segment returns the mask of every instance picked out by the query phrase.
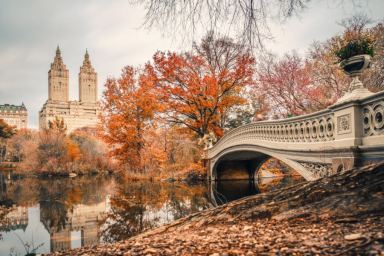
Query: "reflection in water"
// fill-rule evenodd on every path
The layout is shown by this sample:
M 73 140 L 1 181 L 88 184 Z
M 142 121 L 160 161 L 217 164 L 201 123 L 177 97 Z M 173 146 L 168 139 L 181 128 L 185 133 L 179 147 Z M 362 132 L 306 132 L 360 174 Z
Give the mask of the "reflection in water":
M 10 220 L 10 224 L 2 227 L 0 234 L 2 238 L 0 242 L 0 255 L 9 255 L 12 251 L 14 255 L 23 255 L 26 253 L 23 244 L 30 243 L 32 248 L 36 248 L 40 244 L 44 245 L 37 250 L 37 253 L 41 253 L 79 247 L 79 246 L 92 245 L 99 243 L 98 233 L 100 216 L 105 213 L 107 209 L 107 195 L 113 192 L 113 188 L 115 183 L 114 179 L 103 177 L 84 177 L 76 179 L 63 178 L 45 179 L 40 179 L 28 178 L 17 180 L 7 180 L 5 184 L 6 188 L 0 194 L 0 202 L 11 200 L 17 207 L 7 215 Z
M 287 186 L 291 185 L 305 179 L 298 177 L 285 176 L 283 177 L 270 178 L 266 178 L 258 179 L 256 182 L 252 180 L 228 180 L 216 182 L 212 182 L 210 185 L 210 199 L 211 203 L 215 206 L 221 205 L 234 200 L 248 196 L 266 192 Z
M 123 184 L 119 185 L 118 191 L 111 199 L 110 209 L 102 223 L 103 227 L 101 233 L 104 241 L 111 242 L 121 240 L 132 236 L 145 230 L 171 221 L 187 215 L 191 213 L 205 209 L 209 206 L 206 195 L 206 186 L 202 185 L 188 186 L 183 184 L 169 183 L 135 182 L 136 183 Z
M 161 225 L 203 209 L 252 194 L 263 192 L 272 188 L 287 185 L 285 180 L 272 180 L 258 184 L 241 181 L 234 181 L 190 186 L 182 183 L 138 182 L 127 182 L 111 177 L 86 177 L 41 179 L 29 178 L 14 180 L 1 177 L 0 205 L 13 205 L 17 206 L 8 214 L 10 223 L 0 228 L 0 255 L 8 255 L 12 252 L 19 255 L 25 255 L 24 242 L 34 243 L 33 247 L 44 244 L 38 248 L 37 253 L 42 253 L 92 245 L 104 242 L 111 242 L 127 238 L 141 232 L 146 229 Z
M 253 181 L 243 180 L 232 180 L 234 181 L 229 181 L 211 182 L 211 189 L 212 193 L 211 198 L 212 203 L 216 206 L 247 196 L 257 194 L 260 192 L 257 186 Z

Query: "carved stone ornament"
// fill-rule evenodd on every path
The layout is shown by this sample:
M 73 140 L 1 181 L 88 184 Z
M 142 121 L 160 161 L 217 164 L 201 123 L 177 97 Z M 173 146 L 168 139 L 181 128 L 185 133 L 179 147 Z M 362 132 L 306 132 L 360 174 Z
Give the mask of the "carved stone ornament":
M 375 103 L 363 106 L 363 118 L 364 136 L 371 136 L 380 135 L 384 133 L 384 101 L 380 101 Z
M 332 165 L 333 164 L 323 163 L 317 163 L 303 162 L 299 162 L 300 164 L 310 172 L 317 178 L 320 178 L 332 175 L 333 174 Z
M 346 134 L 351 133 L 351 116 L 350 114 L 346 114 L 337 117 L 337 133 L 340 134 Z

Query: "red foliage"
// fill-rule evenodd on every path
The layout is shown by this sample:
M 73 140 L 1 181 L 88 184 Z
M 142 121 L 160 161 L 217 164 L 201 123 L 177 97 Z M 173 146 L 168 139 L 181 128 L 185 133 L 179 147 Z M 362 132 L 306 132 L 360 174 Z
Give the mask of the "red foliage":
M 233 106 L 244 104 L 245 100 L 240 94 L 245 87 L 253 84 L 254 64 L 254 60 L 250 55 L 246 54 L 241 55 L 236 58 L 232 66 L 224 66 L 220 69 L 216 69 L 202 56 L 198 54 L 182 54 L 158 52 L 153 59 L 153 65 L 148 64 L 146 68 L 146 75 L 148 80 L 152 80 L 157 87 L 157 92 L 160 100 L 164 105 L 164 114 L 165 118 L 168 122 L 184 126 L 200 137 L 202 137 L 212 131 L 220 138 L 223 134 L 223 128 L 221 125 L 221 117 L 227 109 Z
M 267 99 L 267 103 L 272 112 L 280 116 L 300 115 L 324 108 L 326 106 L 326 102 L 324 98 L 325 94 L 322 87 L 314 86 L 311 79 L 311 66 L 304 62 L 295 54 L 291 55 L 285 55 L 280 61 L 273 58 L 269 59 L 263 67 L 262 65 L 258 71 L 257 93 L 261 96 Z

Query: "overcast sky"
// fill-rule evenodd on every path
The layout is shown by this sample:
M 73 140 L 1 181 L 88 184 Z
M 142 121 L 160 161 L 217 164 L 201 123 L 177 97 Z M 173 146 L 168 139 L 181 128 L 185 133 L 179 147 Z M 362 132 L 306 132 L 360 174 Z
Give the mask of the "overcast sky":
M 48 96 L 48 77 L 47 73 L 55 53 L 56 46 L 60 45 L 63 59 L 70 73 L 70 97 L 73 101 L 78 99 L 78 73 L 87 47 L 93 65 L 98 73 L 99 95 L 103 89 L 103 84 L 107 77 L 118 76 L 123 66 L 128 65 L 142 65 L 149 60 L 157 50 L 168 50 L 175 51 L 186 50 L 190 48 L 190 42 L 183 42 L 162 36 L 162 32 L 155 29 L 150 31 L 141 27 L 145 11 L 139 7 L 130 5 L 128 0 L 68 0 L 64 1 L 42 0 L 0 0 L 0 104 L 20 104 L 24 102 L 28 110 L 29 116 L 29 127 L 34 128 L 38 127 L 38 113 Z M 384 0 L 372 0 L 354 7 L 350 6 L 348 1 L 344 1 L 344 6 L 329 0 L 313 0 L 299 17 L 292 18 L 282 26 L 275 24 L 271 25 L 274 38 L 274 42 L 267 42 L 267 48 L 280 55 L 296 49 L 300 54 L 305 54 L 307 48 L 315 40 L 322 41 L 342 31 L 341 27 L 336 23 L 343 18 L 349 17 L 353 14 L 363 12 L 375 20 L 382 20 L 384 11 Z

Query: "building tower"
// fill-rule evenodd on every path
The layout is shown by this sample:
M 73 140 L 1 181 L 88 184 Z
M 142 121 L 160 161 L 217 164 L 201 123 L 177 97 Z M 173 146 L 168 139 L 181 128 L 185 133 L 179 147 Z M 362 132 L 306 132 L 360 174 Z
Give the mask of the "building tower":
M 69 101 L 69 72 L 62 60 L 61 53 L 58 45 L 56 52 L 56 55 L 52 64 L 51 62 L 51 67 L 48 73 L 48 87 L 49 95 L 48 100 L 53 101 Z
M 80 68 L 79 79 L 79 92 L 80 102 L 92 103 L 96 103 L 97 101 L 97 74 L 91 64 L 89 57 L 89 56 L 87 49 L 84 58 L 83 64 Z
M 48 73 L 49 86 L 49 98 L 44 104 L 39 112 L 39 121 L 40 129 L 46 129 L 49 127 L 49 123 L 54 121 L 58 118 L 63 121 L 69 133 L 77 129 L 87 127 L 92 129 L 98 125 L 98 118 L 100 111 L 100 107 L 97 98 L 97 74 L 91 64 L 88 52 L 86 51 L 84 60 L 79 72 L 79 101 L 75 100 L 69 100 L 69 72 L 63 63 L 59 47 L 56 49 L 56 56 Z

